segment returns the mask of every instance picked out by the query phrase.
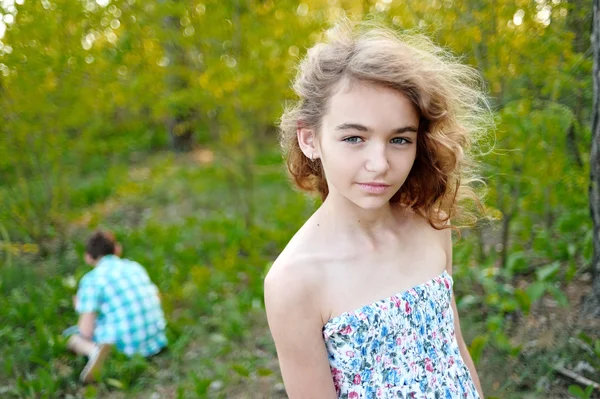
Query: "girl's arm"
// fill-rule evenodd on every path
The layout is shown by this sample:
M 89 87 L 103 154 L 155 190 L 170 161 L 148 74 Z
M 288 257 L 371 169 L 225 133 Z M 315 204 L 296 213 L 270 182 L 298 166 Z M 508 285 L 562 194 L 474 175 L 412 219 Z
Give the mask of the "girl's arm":
M 458 312 L 454 295 L 452 295 L 452 307 L 454 315 L 454 323 L 455 333 L 460 352 L 463 360 L 467 366 L 480 397 L 483 399 L 484 397 L 483 391 L 480 382 L 475 366 L 463 337 L 462 334 Z M 452 275 L 452 244 L 451 229 L 447 228 L 442 231 L 448 236 L 445 239 L 445 245 L 447 260 L 446 269 L 449 274 Z
M 475 366 L 462 335 L 455 299 L 453 298 L 452 302 L 452 306 L 454 314 L 454 321 L 456 337 L 459 347 L 462 358 L 469 370 L 472 378 L 478 391 L 480 398 L 484 398 L 483 392 Z
M 287 394 L 290 399 L 333 399 L 337 397 L 328 361 L 328 357 L 322 333 L 323 324 L 320 309 L 318 305 L 319 301 L 315 292 L 316 280 L 306 275 L 306 268 L 298 267 L 278 267 L 272 268 L 265 280 L 265 300 L 268 322 L 275 344 L 281 371 Z

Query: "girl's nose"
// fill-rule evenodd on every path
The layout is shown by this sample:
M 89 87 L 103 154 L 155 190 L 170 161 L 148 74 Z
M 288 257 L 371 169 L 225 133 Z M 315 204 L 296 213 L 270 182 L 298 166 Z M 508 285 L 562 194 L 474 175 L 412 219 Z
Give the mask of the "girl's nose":
M 378 174 L 382 174 L 386 172 L 389 168 L 389 164 L 387 151 L 385 143 L 384 145 L 373 143 L 370 149 L 366 154 L 367 158 L 365 162 L 365 168 L 370 172 Z

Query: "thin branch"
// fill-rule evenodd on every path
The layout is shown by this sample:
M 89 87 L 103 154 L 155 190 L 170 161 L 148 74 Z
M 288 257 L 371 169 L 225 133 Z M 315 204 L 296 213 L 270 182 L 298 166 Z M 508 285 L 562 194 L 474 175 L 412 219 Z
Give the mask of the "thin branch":
M 594 381 L 588 379 L 576 373 L 561 366 L 557 366 L 553 368 L 558 373 L 570 378 L 582 385 L 595 387 L 593 388 L 600 390 L 600 384 Z

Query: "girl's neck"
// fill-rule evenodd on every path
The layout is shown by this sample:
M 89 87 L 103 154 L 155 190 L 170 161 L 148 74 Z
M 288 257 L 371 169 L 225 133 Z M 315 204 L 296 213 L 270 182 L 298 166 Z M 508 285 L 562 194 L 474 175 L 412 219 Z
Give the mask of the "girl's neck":
M 389 203 L 377 209 L 365 209 L 359 207 L 345 198 L 334 195 L 327 197 L 317 213 L 317 223 L 322 220 L 331 231 L 334 237 L 341 239 L 347 238 L 354 242 L 374 250 L 379 248 L 389 243 L 391 236 L 396 234 L 399 225 L 398 212 L 394 211 Z

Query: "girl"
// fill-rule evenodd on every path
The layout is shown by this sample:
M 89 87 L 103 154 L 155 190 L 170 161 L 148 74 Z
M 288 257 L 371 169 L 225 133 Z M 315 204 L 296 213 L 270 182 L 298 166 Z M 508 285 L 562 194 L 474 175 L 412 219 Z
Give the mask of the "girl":
M 270 329 L 273 336 L 287 393 L 290 398 L 483 398 L 475 367 L 462 337 L 452 287 L 452 249 L 450 219 L 460 214 L 459 200 L 468 197 L 478 203 L 477 197 L 467 184 L 475 178 L 467 151 L 476 134 L 485 130 L 490 114 L 476 71 L 455 61 L 452 57 L 421 36 L 402 36 L 372 24 L 349 25 L 345 22 L 329 33 L 329 40 L 313 47 L 301 64 L 294 88 L 301 100 L 282 116 L 281 131 L 288 169 L 298 188 L 319 193 L 324 201 L 286 246 L 265 278 L 265 302 Z

